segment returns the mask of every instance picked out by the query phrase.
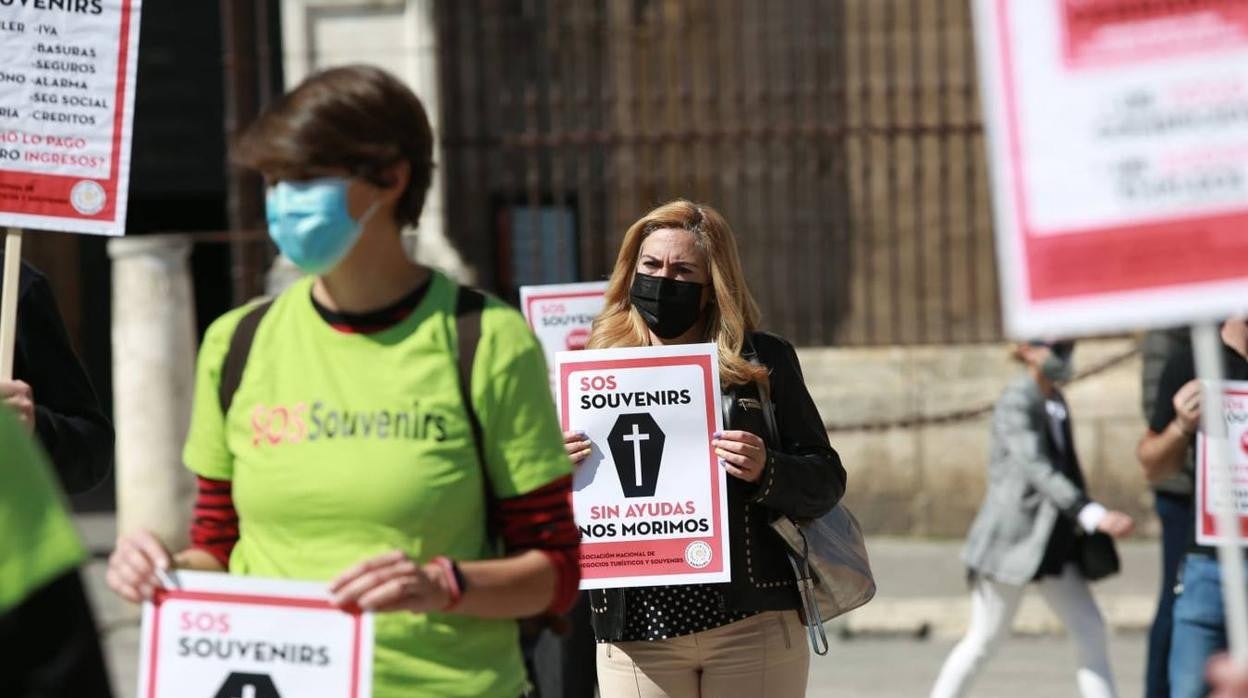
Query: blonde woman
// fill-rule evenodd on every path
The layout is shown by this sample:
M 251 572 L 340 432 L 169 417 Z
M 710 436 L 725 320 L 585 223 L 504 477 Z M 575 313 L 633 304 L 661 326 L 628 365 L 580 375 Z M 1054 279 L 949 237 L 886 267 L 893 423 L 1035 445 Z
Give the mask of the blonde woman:
M 727 427 L 712 443 L 727 474 L 732 583 L 602 590 L 591 592 L 592 621 L 599 641 L 598 672 L 602 698 L 804 697 L 809 665 L 809 651 L 798 610 L 800 602 L 785 548 L 769 527 L 769 521 L 782 514 L 800 518 L 821 516 L 838 503 L 845 491 L 846 473 L 836 452 L 830 447 L 822 420 L 806 388 L 793 346 L 778 336 L 759 332 L 759 312 L 743 277 L 734 235 L 723 217 L 711 207 L 680 200 L 660 206 L 636 222 L 626 233 L 606 295 L 606 308 L 594 324 L 588 347 L 601 348 L 717 342 Z M 768 438 L 759 404 L 767 386 L 775 409 L 778 434 Z M 591 446 L 577 432 L 565 433 L 565 445 L 574 462 L 585 460 Z

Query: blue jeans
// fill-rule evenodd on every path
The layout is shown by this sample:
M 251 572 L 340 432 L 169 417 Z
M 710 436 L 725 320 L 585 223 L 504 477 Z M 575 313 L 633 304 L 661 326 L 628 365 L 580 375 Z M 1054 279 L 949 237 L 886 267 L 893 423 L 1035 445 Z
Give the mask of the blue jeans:
M 1149 632 L 1145 698 L 1170 698 L 1168 667 L 1173 622 L 1174 590 L 1177 583 L 1178 566 L 1193 535 L 1194 519 L 1194 509 L 1191 496 L 1159 494 L 1155 496 L 1155 509 L 1161 523 L 1162 533 L 1162 554 L 1161 587 L 1155 616 Z
M 1205 682 L 1206 663 L 1214 655 L 1227 649 L 1227 642 L 1219 564 L 1214 557 L 1189 554 L 1185 558 L 1181 574 L 1182 590 L 1175 602 L 1173 615 L 1174 619 L 1169 669 L 1172 698 L 1201 698 L 1209 693 L 1209 688 Z

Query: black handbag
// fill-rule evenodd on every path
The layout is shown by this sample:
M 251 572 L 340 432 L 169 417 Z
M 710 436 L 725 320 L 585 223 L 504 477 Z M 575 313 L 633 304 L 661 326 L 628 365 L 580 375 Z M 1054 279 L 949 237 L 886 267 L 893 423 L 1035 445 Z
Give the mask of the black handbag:
M 1118 555 L 1114 541 L 1109 535 L 1101 532 L 1077 536 L 1077 565 L 1083 576 L 1090 581 L 1097 581 L 1118 573 L 1121 568 L 1120 559 Z

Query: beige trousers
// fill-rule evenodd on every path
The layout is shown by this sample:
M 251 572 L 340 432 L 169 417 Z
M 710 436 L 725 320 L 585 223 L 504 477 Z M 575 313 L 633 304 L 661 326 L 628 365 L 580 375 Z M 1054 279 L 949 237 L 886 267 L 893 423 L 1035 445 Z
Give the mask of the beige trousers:
M 803 698 L 806 694 L 810 655 L 806 633 L 796 611 L 762 613 L 719 628 L 666 640 L 607 643 L 598 645 L 597 666 L 601 698 Z

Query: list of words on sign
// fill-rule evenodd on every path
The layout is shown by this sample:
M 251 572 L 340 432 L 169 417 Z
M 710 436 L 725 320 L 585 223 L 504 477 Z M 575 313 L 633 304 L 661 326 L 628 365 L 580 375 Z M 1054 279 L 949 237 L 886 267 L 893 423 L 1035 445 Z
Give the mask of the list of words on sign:
M 106 179 L 114 163 L 110 145 L 117 103 L 118 56 L 115 43 L 119 18 L 115 5 L 101 0 L 0 0 L 0 95 L 0 168 L 43 174 Z M 100 40 L 111 35 L 111 41 Z

